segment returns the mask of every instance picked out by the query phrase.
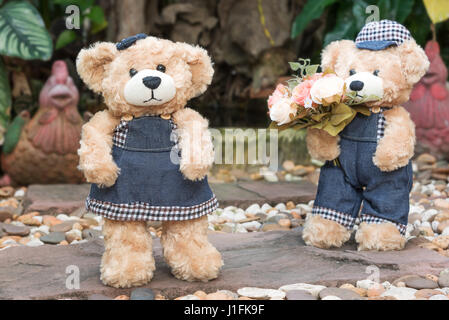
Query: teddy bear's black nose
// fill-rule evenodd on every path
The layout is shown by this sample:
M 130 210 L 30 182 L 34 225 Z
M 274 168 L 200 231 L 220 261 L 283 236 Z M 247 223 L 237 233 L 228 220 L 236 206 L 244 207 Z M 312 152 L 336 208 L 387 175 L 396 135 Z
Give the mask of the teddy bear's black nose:
M 353 91 L 361 91 L 363 89 L 364 85 L 365 84 L 361 81 L 355 80 L 350 83 L 350 89 Z
M 161 82 L 161 78 L 160 77 L 156 77 L 148 76 L 142 79 L 144 85 L 149 88 L 151 89 L 155 89 L 158 88 Z

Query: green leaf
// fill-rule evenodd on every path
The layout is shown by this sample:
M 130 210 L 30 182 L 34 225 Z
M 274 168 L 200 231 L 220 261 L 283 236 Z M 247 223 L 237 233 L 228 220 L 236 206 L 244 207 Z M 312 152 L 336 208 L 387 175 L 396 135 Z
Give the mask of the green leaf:
M 19 115 L 14 118 L 14 119 L 8 127 L 7 130 L 2 150 L 4 154 L 8 154 L 12 152 L 19 141 L 23 126 L 25 125 L 25 119 Z
M 57 41 L 56 42 L 55 49 L 57 50 L 66 46 L 76 40 L 77 36 L 75 32 L 72 30 L 64 30 L 58 37 Z
M 98 24 L 102 24 L 105 20 L 105 18 L 103 10 L 100 6 L 93 6 L 90 10 L 89 14 L 87 14 L 87 16 L 93 23 Z
M 25 1 L 12 1 L 7 3 L 0 10 L 0 54 L 17 57 L 28 60 L 34 59 L 49 60 L 51 57 L 53 49 L 52 41 L 37 10 L 29 3 Z
M 313 20 L 319 18 L 327 7 L 332 4 L 336 2 L 336 0 L 308 0 L 301 12 L 295 19 L 292 27 L 291 36 L 293 38 L 295 38 L 302 33 L 309 23 Z
M 354 13 L 355 8 L 359 3 L 358 1 L 353 4 L 348 1 L 346 1 L 339 4 L 337 13 L 337 17 L 336 22 L 334 28 L 325 35 L 324 40 L 324 46 L 326 46 L 333 41 L 345 39 L 352 40 L 355 38 L 357 34 L 360 30 L 364 23 L 364 17 L 365 13 L 362 14 L 363 22 L 361 26 L 358 26 L 357 19 L 360 15 Z
M 8 76 L 7 72 L 3 63 L 0 58 L 0 126 L 5 128 L 9 120 L 9 114 L 12 102 L 11 97 L 11 93 Z
M 415 0 L 378 0 L 378 4 L 380 11 L 380 15 L 382 19 L 387 19 L 394 20 L 402 24 L 410 14 L 412 10 Z
M 301 68 L 301 64 L 297 62 L 289 62 L 290 67 L 293 71 L 297 71 L 298 70 Z

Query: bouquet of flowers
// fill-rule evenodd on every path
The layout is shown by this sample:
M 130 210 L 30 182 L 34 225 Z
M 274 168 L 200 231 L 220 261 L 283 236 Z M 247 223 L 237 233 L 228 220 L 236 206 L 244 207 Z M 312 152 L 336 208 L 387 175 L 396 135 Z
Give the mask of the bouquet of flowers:
M 356 92 L 348 91 L 344 80 L 336 75 L 333 71 L 327 70 L 321 73 L 317 73 L 319 65 L 310 65 L 310 59 L 299 59 L 298 62 L 290 62 L 290 66 L 297 74 L 287 81 L 287 85 L 279 84 L 268 100 L 269 115 L 272 121 L 270 128 L 276 128 L 281 130 L 289 128 L 300 129 L 308 127 L 321 129 L 327 131 L 330 135 L 335 136 L 339 134 L 354 118 L 358 112 L 368 116 L 370 115 L 370 111 L 367 107 L 362 105 L 364 102 L 377 100 L 381 98 L 372 96 L 359 98 Z

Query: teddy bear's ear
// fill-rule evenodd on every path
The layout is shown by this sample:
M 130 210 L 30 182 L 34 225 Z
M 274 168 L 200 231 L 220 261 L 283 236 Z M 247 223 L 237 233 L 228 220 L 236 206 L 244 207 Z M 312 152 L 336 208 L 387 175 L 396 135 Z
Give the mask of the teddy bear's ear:
M 191 87 L 192 97 L 198 96 L 206 91 L 207 87 L 211 83 L 214 72 L 211 59 L 208 54 L 206 50 L 198 46 L 195 47 L 184 43 L 178 43 L 180 49 L 184 58 L 189 66 L 192 74 L 192 85 Z
M 424 51 L 413 39 L 412 39 L 407 41 L 400 45 L 397 49 L 401 62 L 403 72 L 409 85 L 412 86 L 418 82 L 425 74 L 429 67 L 430 63 Z
M 86 84 L 91 89 L 95 92 L 100 93 L 102 89 L 102 81 L 104 77 L 105 69 L 109 63 L 113 60 L 117 53 L 117 50 L 115 44 L 107 42 L 98 42 L 89 48 L 81 50 L 77 57 L 76 64 L 77 70 L 81 78 Z
M 330 69 L 335 71 L 335 66 L 337 62 L 339 56 L 348 54 L 349 50 L 353 50 L 356 48 L 354 42 L 349 40 L 338 40 L 340 41 L 335 41 L 326 46 L 321 55 L 321 62 L 322 60 L 321 66 L 323 71 Z

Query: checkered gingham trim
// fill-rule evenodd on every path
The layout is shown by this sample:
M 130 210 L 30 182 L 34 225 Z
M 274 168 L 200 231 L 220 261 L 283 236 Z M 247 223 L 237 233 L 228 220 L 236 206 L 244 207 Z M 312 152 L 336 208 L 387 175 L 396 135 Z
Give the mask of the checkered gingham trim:
M 121 120 L 118 126 L 115 128 L 112 141 L 115 146 L 123 148 L 125 145 L 127 135 L 129 127 L 128 122 L 124 120 Z
M 384 137 L 386 120 L 382 109 L 379 114 L 377 129 L 377 141 L 378 141 Z
M 365 25 L 359 33 L 356 39 L 356 44 L 367 41 L 392 41 L 398 46 L 404 42 L 412 38 L 410 32 L 402 25 L 394 21 L 386 20 L 377 21 L 371 22 Z
M 122 120 L 121 120 L 119 124 L 114 130 L 113 138 L 112 140 L 114 145 L 121 148 L 124 148 L 125 146 L 127 135 L 129 129 L 129 125 L 128 121 Z M 172 138 L 177 146 L 179 138 L 176 129 L 177 131 L 177 125 L 170 118 L 170 124 L 173 136 Z
M 202 203 L 201 204 L 189 207 L 171 206 L 152 206 L 143 202 L 139 202 L 118 204 L 96 200 L 88 197 L 86 200 L 86 209 L 91 212 L 111 220 L 126 221 L 179 221 L 196 219 L 204 215 L 212 213 L 218 208 L 218 202 L 214 194 L 211 199 Z
M 352 229 L 354 225 L 355 221 L 355 218 L 354 218 L 350 215 L 343 213 L 337 211 L 332 209 L 316 206 L 314 206 L 312 210 L 312 214 L 315 215 L 319 215 L 324 218 L 330 220 L 334 221 L 342 225 L 348 229 Z
M 388 220 L 371 215 L 367 214 L 361 214 L 360 217 L 360 223 L 364 222 L 368 224 L 373 224 L 390 223 L 394 224 L 402 235 L 405 236 L 407 226 L 402 224 L 398 223 Z

